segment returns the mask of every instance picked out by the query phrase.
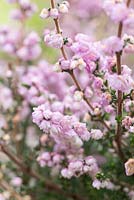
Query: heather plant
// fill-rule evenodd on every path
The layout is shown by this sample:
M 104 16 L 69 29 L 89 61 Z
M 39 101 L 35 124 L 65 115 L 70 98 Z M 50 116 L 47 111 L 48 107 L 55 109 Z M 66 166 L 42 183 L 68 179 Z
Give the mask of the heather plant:
M 17 22 L 17 26 L 4 26 L 0 28 L 0 49 L 2 57 L 0 61 L 0 168 L 0 200 L 64 200 L 86 200 L 90 199 L 97 200 L 107 199 L 114 200 L 134 200 L 134 194 L 133 178 L 134 170 L 134 82 L 132 57 L 134 53 L 134 14 L 133 1 L 129 0 L 100 0 L 90 1 L 86 0 L 80 1 L 77 0 L 61 1 L 52 0 L 48 1 L 48 7 L 42 8 L 38 17 L 44 22 L 47 21 L 47 28 L 39 27 L 42 31 L 41 35 L 34 30 L 27 29 L 27 21 L 31 18 L 34 13 L 38 13 L 38 7 L 29 0 L 7 0 L 16 7 L 11 13 L 11 18 Z M 98 39 L 96 20 L 100 23 L 99 28 L 103 20 L 107 23 L 106 27 L 110 26 L 106 34 L 103 30 L 103 37 Z M 53 48 L 55 53 L 50 56 L 52 60 L 48 62 L 45 56 L 48 50 L 50 55 Z

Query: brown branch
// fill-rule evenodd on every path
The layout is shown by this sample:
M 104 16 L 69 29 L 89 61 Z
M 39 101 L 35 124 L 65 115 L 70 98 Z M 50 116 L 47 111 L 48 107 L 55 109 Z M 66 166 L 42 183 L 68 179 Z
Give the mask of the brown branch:
M 73 70 L 68 70 L 67 72 L 69 73 L 76 86 L 79 91 L 83 92 L 83 91 L 79 83 L 78 82 L 74 73 Z M 61 32 L 58 18 L 56 18 L 55 20 L 54 18 L 54 22 L 55 24 L 56 30 L 58 34 L 62 34 Z M 90 102 L 89 101 L 86 97 L 87 96 L 83 95 L 83 98 L 91 110 L 93 111 L 94 109 Z M 64 57 L 65 60 L 67 60 L 67 57 L 64 47 L 60 47 L 62 48 L 60 49 L 63 57 Z M 104 122 L 102 122 L 102 120 L 98 120 L 110 131 L 111 129 L 104 120 Z M 55 0 L 51 0 L 51 7 L 54 8 L 55 8 Z
M 85 200 L 85 198 L 84 198 L 79 195 L 68 192 L 65 192 L 59 185 L 55 184 L 48 180 L 43 180 L 45 179 L 36 172 L 32 169 L 30 169 L 28 165 L 27 167 L 23 162 L 23 161 L 19 159 L 14 155 L 13 154 L 12 152 L 11 154 L 11 150 L 10 150 L 2 144 L 0 144 L 0 150 L 7 155 L 10 159 L 11 160 L 22 170 L 22 172 L 30 177 L 32 177 L 36 179 L 38 181 L 39 181 L 43 182 L 45 186 L 47 189 L 56 193 L 64 196 L 66 198 L 64 199 L 71 198 L 75 200 Z
M 127 7 L 129 7 L 131 2 L 131 0 L 127 0 L 127 4 L 126 2 Z
M 54 8 L 55 8 L 55 1 L 53 0 L 51 0 L 51 7 Z
M 117 122 L 117 126 L 115 138 L 116 144 L 117 142 L 118 153 L 120 157 L 123 161 L 124 163 L 125 161 L 125 156 L 122 150 L 121 144 L 122 128 L 121 120 L 119 119 L 122 119 L 123 102 L 123 95 L 122 91 L 118 91 L 117 98 L 118 99 L 117 104 L 117 116 L 119 120 Z M 117 52 L 119 53 L 116 53 L 116 57 L 117 73 L 119 75 L 121 75 L 121 52 Z M 123 30 L 123 26 L 122 22 L 120 22 L 118 27 L 118 31 L 117 35 L 120 39 L 121 38 Z M 126 2 L 127 7 L 129 7 L 131 0 L 127 0 L 127 4 Z
M 120 39 L 122 34 L 123 29 L 123 25 L 121 21 L 119 24 L 117 35 Z
M 73 70 L 71 71 L 69 71 L 69 73 L 71 77 L 74 81 L 75 85 L 76 85 L 78 90 L 82 92 L 83 92 L 79 83 L 76 78 Z

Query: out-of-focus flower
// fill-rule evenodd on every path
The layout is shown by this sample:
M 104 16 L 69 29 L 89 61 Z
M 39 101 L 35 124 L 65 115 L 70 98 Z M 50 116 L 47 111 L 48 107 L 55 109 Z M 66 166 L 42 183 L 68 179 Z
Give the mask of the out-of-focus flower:
M 115 36 L 112 36 L 104 40 L 103 45 L 104 45 L 103 48 L 104 51 L 107 55 L 112 56 L 116 53 L 122 51 L 123 47 L 123 43 L 121 39 Z
M 64 1 L 58 5 L 58 9 L 60 13 L 64 13 L 62 14 L 68 13 L 69 6 L 70 6 L 68 1 Z
M 104 9 L 107 14 L 113 21 L 119 23 L 117 22 L 121 22 L 123 21 L 127 18 L 129 11 L 125 3 L 126 2 L 121 1 L 119 2 L 117 1 L 108 0 L 104 1 L 104 6 L 103 4 Z
M 118 90 L 122 91 L 123 92 L 130 92 L 131 90 L 134 86 L 134 82 L 130 75 L 126 74 L 121 75 L 113 74 L 112 75 L 108 74 L 106 76 L 107 81 L 108 79 L 109 86 L 113 89 L 117 91 Z
M 101 139 L 104 135 L 102 131 L 98 129 L 91 129 L 91 137 L 96 140 L 97 140 Z
M 20 187 L 22 184 L 22 179 L 19 177 L 13 177 L 11 181 L 11 185 L 15 186 L 16 187 Z

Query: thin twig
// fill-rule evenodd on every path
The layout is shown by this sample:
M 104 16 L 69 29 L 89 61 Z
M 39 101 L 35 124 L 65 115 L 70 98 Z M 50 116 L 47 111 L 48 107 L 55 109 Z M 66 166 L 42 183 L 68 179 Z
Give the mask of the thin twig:
M 124 163 L 125 159 L 125 156 L 122 150 L 121 143 L 122 127 L 121 121 L 122 117 L 122 113 L 123 107 L 122 109 L 123 103 L 123 95 L 122 91 L 118 91 L 117 98 L 118 99 L 117 106 L 117 118 L 118 116 L 119 120 L 117 122 L 117 126 L 115 139 L 117 144 L 118 152 L 118 153 L 120 157 L 123 161 Z M 119 53 L 116 53 L 116 57 L 117 73 L 119 75 L 121 75 L 121 56 L 122 56 L 121 52 L 117 52 Z M 123 30 L 123 26 L 122 22 L 120 22 L 118 28 L 117 36 L 120 38 L 121 38 Z M 131 0 L 127 0 L 127 4 L 126 2 L 127 7 L 129 7 Z
M 32 169 L 30 169 L 28 165 L 27 167 L 23 162 L 22 160 L 21 160 L 11 153 L 11 150 L 10 150 L 2 144 L 0 146 L 0 150 L 8 156 L 22 171 L 25 174 L 36 179 L 38 181 L 42 181 L 40 182 L 44 183 L 45 187 L 49 190 L 61 195 L 63 195 L 67 200 L 67 198 L 71 198 L 75 200 L 85 200 L 85 198 L 84 198 L 79 195 L 68 192 L 65 192 L 59 185 L 55 184 L 48 180 L 43 180 L 45 179 L 36 172 Z

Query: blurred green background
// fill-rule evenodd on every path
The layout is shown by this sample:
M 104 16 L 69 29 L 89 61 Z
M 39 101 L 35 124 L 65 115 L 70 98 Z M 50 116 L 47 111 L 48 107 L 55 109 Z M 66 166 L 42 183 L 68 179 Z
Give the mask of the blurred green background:
M 6 0 L 0 0 L 0 25 L 6 24 L 10 22 L 9 16 L 10 18 L 10 13 L 9 13 L 11 9 L 17 7 L 13 4 L 9 4 Z M 40 10 L 44 7 L 49 6 L 49 1 L 47 0 L 41 1 L 43 0 L 32 0 L 32 2 L 36 2 L 35 3 L 38 7 L 38 13 L 35 14 L 29 21 L 31 22 L 28 22 L 36 28 L 38 28 L 41 23 L 41 21 L 38 14 L 40 13 Z
M 45 7 L 49 7 L 49 1 L 47 0 L 32 0 L 32 2 L 33 2 L 37 5 L 38 9 L 37 13 L 34 14 L 26 23 L 26 31 L 37 31 L 37 32 L 42 38 L 42 45 L 41 43 L 43 50 L 43 58 L 47 59 L 49 61 L 47 62 L 52 62 L 52 63 L 56 61 L 56 58 L 58 53 L 52 48 L 46 47 L 44 43 L 43 44 L 43 39 L 42 34 L 43 36 L 43 31 L 44 29 L 50 27 L 48 28 L 52 28 L 54 27 L 52 21 L 48 20 L 42 20 L 39 16 L 41 10 Z M 14 4 L 10 4 L 5 0 L 0 0 L 0 26 L 7 25 L 9 25 L 13 27 L 14 29 L 18 24 L 19 23 L 15 21 L 10 18 L 10 13 L 12 9 L 16 8 L 16 5 Z

